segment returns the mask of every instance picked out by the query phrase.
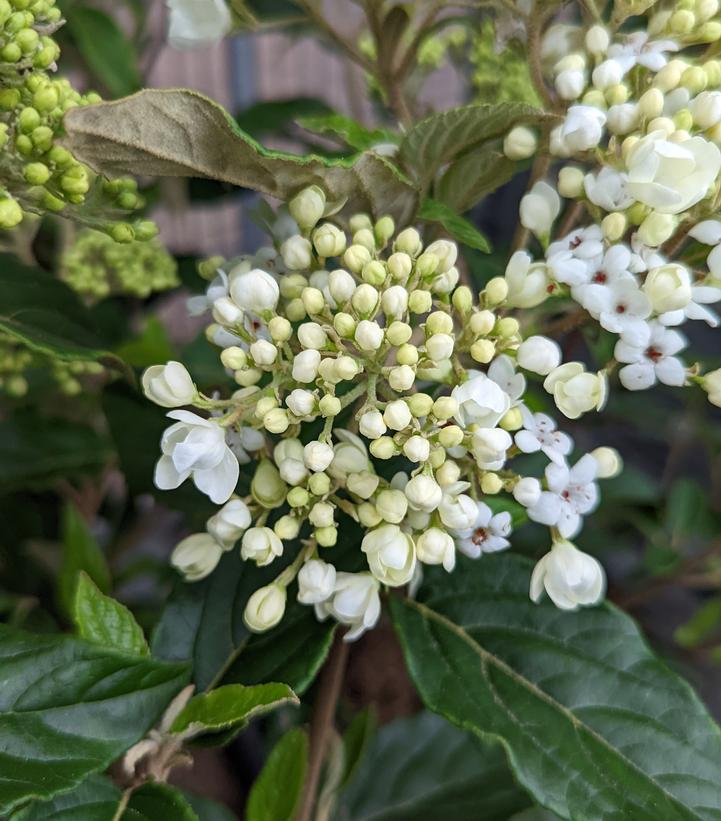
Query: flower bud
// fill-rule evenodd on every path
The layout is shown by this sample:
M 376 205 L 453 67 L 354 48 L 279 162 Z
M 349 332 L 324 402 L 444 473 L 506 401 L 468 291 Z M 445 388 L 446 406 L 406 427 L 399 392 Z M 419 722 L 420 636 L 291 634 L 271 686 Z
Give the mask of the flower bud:
M 254 363 L 259 366 L 268 366 L 273 364 L 277 357 L 278 352 L 276 346 L 264 339 L 260 339 L 251 344 L 249 351 Z
M 259 419 L 261 419 L 271 410 L 278 407 L 278 401 L 273 397 L 262 397 L 256 403 L 254 411 L 254 415 Z
M 441 429 L 438 434 L 438 441 L 443 447 L 448 449 L 456 447 L 462 443 L 463 439 L 463 432 L 461 428 L 456 425 L 450 425 Z
M 522 126 L 517 126 L 510 131 L 506 136 L 503 143 L 503 151 L 506 157 L 511 160 L 522 160 L 530 157 L 535 153 L 538 143 L 536 136 L 532 130 Z
M 394 320 L 386 330 L 385 334 L 387 339 L 392 345 L 397 346 L 402 345 L 410 339 L 412 335 L 412 328 L 407 324 L 398 320 Z
M 458 413 L 458 403 L 453 397 L 447 396 L 442 396 L 435 400 L 432 410 L 435 417 L 440 421 L 444 421 L 453 417 Z
M 496 351 L 496 346 L 493 341 L 486 339 L 478 340 L 472 344 L 469 351 L 474 361 L 484 364 L 491 362 L 495 355 Z
M 378 304 L 379 298 L 378 291 L 371 285 L 367 283 L 363 283 L 356 288 L 351 299 L 352 307 L 362 316 L 368 316 L 373 312 Z
M 288 493 L 286 499 L 287 502 L 291 508 L 301 508 L 307 506 L 310 500 L 310 495 L 305 488 L 296 486 L 291 489 Z
M 427 337 L 436 334 L 451 334 L 453 331 L 453 321 L 449 314 L 442 311 L 435 311 L 429 315 L 426 321 L 425 328 Z
M 370 443 L 369 449 L 372 455 L 379 459 L 386 460 L 391 458 L 396 455 L 398 451 L 393 439 L 389 436 L 381 436 Z
M 619 241 L 625 233 L 627 228 L 627 217 L 622 213 L 618 212 L 614 212 L 606 215 L 602 221 L 601 225 L 604 237 L 608 241 L 613 243 Z
M 393 247 L 393 251 L 404 253 L 413 258 L 417 257 L 423 249 L 421 238 L 417 230 L 409 227 L 401 231 L 396 238 Z
M 466 286 L 462 286 L 455 289 L 452 296 L 452 303 L 455 309 L 463 316 L 469 315 L 473 307 L 473 295 L 470 289 Z
M 415 381 L 415 373 L 411 367 L 406 365 L 400 365 L 391 369 L 388 375 L 388 383 L 394 391 L 401 392 L 410 390 Z
M 363 471 L 359 473 L 350 474 L 347 478 L 347 490 L 363 499 L 369 499 L 377 490 L 380 480 L 377 475 L 368 471 Z
M 308 315 L 318 315 L 325 309 L 325 299 L 321 290 L 313 287 L 307 287 L 303 289 L 301 297 L 304 308 Z
M 515 500 L 525 507 L 532 507 L 536 505 L 540 498 L 542 490 L 539 480 L 533 477 L 522 477 L 514 486 L 512 492 Z
M 441 502 L 443 496 L 443 492 L 439 484 L 431 477 L 424 474 L 418 474 L 410 479 L 404 488 L 404 492 L 412 509 L 430 513 L 437 509 Z
M 308 284 L 307 278 L 300 274 L 289 274 L 280 278 L 279 285 L 280 294 L 286 299 L 300 298 L 303 290 Z
M 433 407 L 433 398 L 427 394 L 423 393 L 414 393 L 407 401 L 412 415 L 416 418 L 420 418 L 429 415 Z
M 503 488 L 503 482 L 499 476 L 495 473 L 490 472 L 484 474 L 481 478 L 481 490 L 484 494 L 493 495 L 498 494 Z
M 406 313 L 408 305 L 408 292 L 402 285 L 394 285 L 383 292 L 381 299 L 381 306 L 384 313 L 388 316 L 399 318 Z
M 182 362 L 171 361 L 164 365 L 152 366 L 146 369 L 142 378 L 143 391 L 148 399 L 163 407 L 172 408 L 190 404 L 196 395 L 197 391 L 190 375 Z
M 265 428 L 269 433 L 280 434 L 286 431 L 290 424 L 287 412 L 284 409 L 276 408 L 267 413 L 263 418 L 263 424 Z
M 418 275 L 424 279 L 430 278 L 438 272 L 439 261 L 437 256 L 429 251 L 426 251 L 416 260 L 416 264 L 415 268 Z
M 241 546 L 241 559 L 248 561 L 254 561 L 258 567 L 266 566 L 273 562 L 275 558 L 281 556 L 283 552 L 283 543 L 273 530 L 267 527 L 254 527 L 247 530 L 243 536 Z
M 345 233 L 331 223 L 324 223 L 313 232 L 312 238 L 315 249 L 319 257 L 326 258 L 339 256 L 346 250 L 346 238 Z
M 400 431 L 407 427 L 410 423 L 412 417 L 408 405 L 405 400 L 400 399 L 388 403 L 383 414 L 383 418 L 386 425 L 393 430 Z
M 289 340 L 292 335 L 292 326 L 286 317 L 277 316 L 272 318 L 268 324 L 268 327 L 272 340 L 277 343 L 281 343 Z
M 364 213 L 352 215 L 349 221 L 349 228 L 352 234 L 354 234 L 364 229 L 373 229 L 373 224 L 369 215 Z
M 198 533 L 185 538 L 175 547 L 171 555 L 170 562 L 184 577 L 187 582 L 198 581 L 209 575 L 215 568 L 220 560 L 223 551 L 220 545 L 213 536 L 207 533 Z
M 581 96 L 586 84 L 586 78 L 583 71 L 575 69 L 567 69 L 560 72 L 555 79 L 554 84 L 559 96 L 564 100 L 574 100 Z
M 582 197 L 584 193 L 584 174 L 582 170 L 575 166 L 566 166 L 559 171 L 558 182 L 558 191 L 563 197 L 571 199 L 577 199 Z
M 326 347 L 328 340 L 326 333 L 318 323 L 314 322 L 308 322 L 303 324 L 299 327 L 297 332 L 299 342 L 303 348 L 308 349 L 321 350 Z
M 286 317 L 292 322 L 300 321 L 306 317 L 306 309 L 302 299 L 300 297 L 289 301 L 285 308 Z
M 382 583 L 392 587 L 400 586 L 407 583 L 412 578 L 416 563 L 415 547 L 412 539 L 395 524 L 386 524 L 368 532 L 361 543 L 361 550 L 366 553 L 369 567 L 374 577 Z
M 315 397 L 312 392 L 304 389 L 294 389 L 286 398 L 286 404 L 288 408 L 296 417 L 304 419 L 310 417 L 314 414 L 315 406 Z
M 393 218 L 387 215 L 380 218 L 376 223 L 373 230 L 375 239 L 377 246 L 381 248 L 385 246 L 389 239 L 392 237 L 395 230 L 395 224 Z
M 302 229 L 308 230 L 314 227 L 322 217 L 325 209 L 326 201 L 325 194 L 322 189 L 314 185 L 306 188 L 290 200 L 288 204 L 288 209 L 291 215 Z
M 327 502 L 316 502 L 308 513 L 308 519 L 314 527 L 321 528 L 333 526 L 334 520 L 334 516 L 335 506 Z
M 338 415 L 342 408 L 341 400 L 333 395 L 327 394 L 320 399 L 319 404 L 319 411 L 323 417 L 332 417 Z
M 684 266 L 674 262 L 651 269 L 647 274 L 642 289 L 649 299 L 654 310 L 659 314 L 684 308 L 692 299 L 691 284 L 691 279 L 688 269 Z
M 435 480 L 443 487 L 451 485 L 460 480 L 461 470 L 458 464 L 452 460 L 446 460 L 435 472 Z
M 383 330 L 376 322 L 368 320 L 361 320 L 356 328 L 354 336 L 355 341 L 359 348 L 364 351 L 374 351 L 379 349 L 383 342 L 384 334 Z
M 488 305 L 492 307 L 499 305 L 504 302 L 508 295 L 508 286 L 504 277 L 493 277 L 486 285 L 484 292 L 485 299 Z
M 393 489 L 386 489 L 379 492 L 375 500 L 375 506 L 380 516 L 386 521 L 395 524 L 399 524 L 404 519 L 408 506 L 408 501 L 405 495 L 402 491 Z
M 363 247 L 372 254 L 375 249 L 375 238 L 371 227 L 360 229 L 353 234 L 352 241 L 354 245 L 361 246 Z
M 658 247 L 673 235 L 679 219 L 674 215 L 652 211 L 643 221 L 639 227 L 637 234 L 638 239 L 647 246 L 654 247 Z
M 360 523 L 366 528 L 371 528 L 375 527 L 381 523 L 382 519 L 380 515 L 373 504 L 367 502 L 358 506 L 357 511 Z
M 482 310 L 473 314 L 470 318 L 470 326 L 472 333 L 476 336 L 486 336 L 492 331 L 495 326 L 496 320 L 496 316 L 489 310 Z
M 213 319 L 223 326 L 234 326 L 240 324 L 243 319 L 243 311 L 237 306 L 233 300 L 228 297 L 222 297 L 215 300 L 212 307 L 212 313 Z
M 439 362 L 449 358 L 453 352 L 454 346 L 454 338 L 448 334 L 442 333 L 437 333 L 427 339 L 426 344 L 426 354 L 433 362 Z
M 314 381 L 318 374 L 318 368 L 321 361 L 321 357 L 319 351 L 312 350 L 305 350 L 296 355 L 293 362 L 292 371 L 292 376 L 295 381 L 303 383 L 309 383 Z
M 251 632 L 260 633 L 271 629 L 279 623 L 284 615 L 287 596 L 286 588 L 280 584 L 274 583 L 257 589 L 251 596 L 246 605 L 243 616 L 243 621 Z
M 284 540 L 291 541 L 297 538 L 300 532 L 301 526 L 300 520 L 296 517 L 286 514 L 276 521 L 273 527 L 273 531 L 277 535 L 279 539 Z
M 403 446 L 403 451 L 406 457 L 412 462 L 417 463 L 426 462 L 430 454 L 430 446 L 428 440 L 419 435 L 414 435 L 409 438 Z
M 339 312 L 333 317 L 333 325 L 337 333 L 342 337 L 347 339 L 352 338 L 355 332 L 356 325 L 356 321 L 349 313 Z
M 386 278 L 386 270 L 384 264 L 377 260 L 372 260 L 364 265 L 361 272 L 361 276 L 364 281 L 376 287 L 382 286 Z
M 510 338 L 518 334 L 520 326 L 518 320 L 513 317 L 504 317 L 498 321 L 495 330 L 498 335 L 504 338 Z
M 709 402 L 717 407 L 721 407 L 721 368 L 710 372 L 703 376 L 701 380 L 701 387 L 707 392 Z
M 606 402 L 608 385 L 606 376 L 602 371 L 595 374 L 587 372 L 583 364 L 579 362 L 568 362 L 551 371 L 544 381 L 545 390 L 553 394 L 557 407 L 569 418 L 574 419 L 591 410 L 600 410 Z
M 520 409 L 517 407 L 513 407 L 508 410 L 498 423 L 500 427 L 507 431 L 512 431 L 519 430 L 523 425 L 523 418 Z
M 362 415 L 359 421 L 359 429 L 361 433 L 368 438 L 374 440 L 379 438 L 386 433 L 387 427 L 379 410 L 374 409 L 366 412 Z
M 387 261 L 388 270 L 391 276 L 395 281 L 404 282 L 408 279 L 412 270 L 413 263 L 411 258 L 408 254 L 400 252 L 396 252 L 389 257 Z
M 454 266 L 458 256 L 458 249 L 456 243 L 448 240 L 441 239 L 433 242 L 425 249 L 425 253 L 432 254 L 438 259 L 436 270 L 440 273 L 444 273 Z
M 537 237 L 543 241 L 548 237 L 552 225 L 560 211 L 561 203 L 557 193 L 552 187 L 543 181 L 538 181 L 522 199 L 520 206 L 520 218 L 523 226 L 534 233 Z
M 305 605 L 317 604 L 326 600 L 333 594 L 336 580 L 336 571 L 334 566 L 319 559 L 311 559 L 304 564 L 298 573 L 298 601 Z
M 352 244 L 345 252 L 343 256 L 343 264 L 353 273 L 359 274 L 365 265 L 371 261 L 371 253 L 365 246 L 357 244 Z
M 398 349 L 396 357 L 399 364 L 412 366 L 417 364 L 419 359 L 418 349 L 414 345 L 403 343 Z M 396 336 L 392 338 L 390 333 L 394 328 L 389 328 L 386 335 L 391 344 L 396 344 L 394 340 Z M 409 334 L 406 338 L 410 338 Z M 409 326 L 406 327 L 410 330 Z
M 545 376 L 560 364 L 561 358 L 561 350 L 556 342 L 546 337 L 540 336 L 532 336 L 525 340 L 519 347 L 517 351 L 517 361 L 521 367 L 532 372 Z
M 580 606 L 590 606 L 595 604 L 602 598 L 605 587 L 605 574 L 597 560 L 581 551 L 570 542 L 563 540 L 554 544 L 550 552 L 538 562 L 532 573 L 530 587 L 530 598 L 536 602 L 540 599 L 544 588 L 556 606 L 565 610 L 575 610 Z
M 303 452 L 303 460 L 306 467 L 312 471 L 317 472 L 325 471 L 333 460 L 334 454 L 333 448 L 328 444 L 318 441 L 313 441 L 305 445 Z
M 592 55 L 597 56 L 603 55 L 607 52 L 610 42 L 610 36 L 607 30 L 601 24 L 596 24 L 591 27 L 586 34 L 585 39 L 585 45 L 587 49 Z
M 415 290 L 410 293 L 408 305 L 411 312 L 417 314 L 425 314 L 432 308 L 432 295 L 427 291 Z
M 356 283 L 354 278 L 346 271 L 342 269 L 337 269 L 329 273 L 328 282 L 328 289 L 330 294 L 338 305 L 342 305 L 351 299 L 356 288 Z
M 280 249 L 281 256 L 285 267 L 292 271 L 297 271 L 310 268 L 312 261 L 312 247 L 310 241 L 299 235 L 294 235 L 283 242 Z

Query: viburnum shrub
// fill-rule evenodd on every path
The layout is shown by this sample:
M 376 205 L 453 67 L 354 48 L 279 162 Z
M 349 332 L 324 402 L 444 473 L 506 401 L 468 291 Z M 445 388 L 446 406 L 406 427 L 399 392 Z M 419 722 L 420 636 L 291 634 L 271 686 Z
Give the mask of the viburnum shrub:
M 153 327 L 135 344 L 91 352 L 83 334 L 64 358 L 135 366 L 145 398 L 114 384 L 95 426 L 112 430 L 126 483 L 147 513 L 149 493 L 188 515 L 169 558 L 174 587 L 148 642 L 131 612 L 108 595 L 112 580 L 75 508 L 63 512 L 64 537 L 80 545 L 63 564 L 59 601 L 79 638 L 1 630 L 0 752 L 12 763 L 0 783 L 0 811 L 19 821 L 107 808 L 107 819 L 220 817 L 217 809 L 166 784 L 175 769 L 191 762 L 197 747 L 228 743 L 258 713 L 284 708 L 265 734 L 278 740 L 250 791 L 245 812 L 250 821 L 439 817 L 663 821 L 721 818 L 721 731 L 688 686 L 651 652 L 634 623 L 606 599 L 606 575 L 598 553 L 622 531 L 623 497 L 640 491 L 633 474 L 625 486 L 622 454 L 605 443 L 623 438 L 603 422 L 608 404 L 627 409 L 621 432 L 630 440 L 661 400 L 637 393 L 661 385 L 692 397 L 682 439 L 707 402 L 721 407 L 721 369 L 699 333 L 720 323 L 713 306 L 721 300 L 721 18 L 718 0 L 454 3 L 363 1 L 362 27 L 349 33 L 317 2 L 298 1 L 287 17 L 266 17 L 258 4 L 169 0 L 169 39 L 180 48 L 217 42 L 232 31 L 304 26 L 363 70 L 379 119 L 373 129 L 335 112 L 302 117 L 303 128 L 338 144 L 331 156 L 266 150 L 211 99 L 183 89 L 146 90 L 108 103 L 74 96 L 63 83 L 13 74 L 8 134 L 18 152 L 40 153 L 28 95 L 43 91 L 38 117 L 46 117 L 76 172 L 118 203 L 136 207 L 133 183 L 101 181 L 116 174 L 205 178 L 260 193 L 254 216 L 267 232 L 267 244 L 230 259 L 214 256 L 197 265 L 203 288 L 186 302 L 190 315 L 205 318 L 204 340 L 154 360 Z M 141 297 L 174 283 L 175 269 L 157 244 L 124 258 L 111 239 L 132 239 L 104 224 L 110 238 L 85 233 L 65 255 L 60 275 L 91 303 L 119 290 Z M 662 556 L 692 588 L 718 589 L 717 545 L 680 559 L 679 538 L 704 539 L 719 521 L 696 507 L 680 522 L 673 491 L 665 521 L 632 514 L 650 532 L 671 530 Z M 349 716 L 354 696 L 343 685 L 348 653 L 362 672 L 382 677 L 378 707 L 387 719 L 392 685 L 413 687 L 427 711 L 374 731 L 370 712 Z M 442 62 L 453 64 L 475 102 L 439 112 L 424 108 L 423 81 Z M 30 189 L 6 187 L 25 210 L 50 209 L 48 195 L 77 197 L 56 162 L 42 180 L 13 154 Z M 51 45 L 14 31 L 27 7 L 51 22 L 53 3 L 15 0 L 4 29 L 28 72 Z M 4 310 L 0 318 L 10 373 L 27 365 L 16 340 L 57 347 L 58 328 L 36 337 Z M 712 598 L 676 638 L 698 648 L 718 626 L 718 598 Z M 410 681 L 363 648 L 390 645 L 388 624 L 398 639 Z M 620 506 L 614 526 L 594 529 L 605 481 Z M 474 224 L 480 202 L 500 214 L 488 238 Z M 513 178 L 521 187 L 512 210 L 495 193 Z M 641 594 L 663 587 L 672 573 L 664 565 Z

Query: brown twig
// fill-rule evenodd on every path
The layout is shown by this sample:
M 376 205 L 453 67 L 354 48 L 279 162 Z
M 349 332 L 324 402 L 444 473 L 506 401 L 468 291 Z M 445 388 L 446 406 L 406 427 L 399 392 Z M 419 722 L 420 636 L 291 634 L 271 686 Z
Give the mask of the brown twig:
M 336 636 L 328 658 L 321 673 L 310 728 L 310 752 L 304 792 L 300 809 L 296 817 L 296 821 L 311 821 L 318 791 L 319 782 L 329 734 L 334 718 L 347 663 L 348 646 L 339 630 Z
M 682 224 L 674 235 L 667 242 L 662 248 L 663 254 L 669 258 L 674 257 L 678 252 L 685 241 L 690 231 L 694 224 L 692 220 L 688 220 Z
M 355 44 L 328 22 L 324 15 L 316 8 L 311 0 L 299 0 L 299 5 L 318 28 L 333 42 L 351 59 L 367 71 L 373 71 L 373 64 L 356 48 Z

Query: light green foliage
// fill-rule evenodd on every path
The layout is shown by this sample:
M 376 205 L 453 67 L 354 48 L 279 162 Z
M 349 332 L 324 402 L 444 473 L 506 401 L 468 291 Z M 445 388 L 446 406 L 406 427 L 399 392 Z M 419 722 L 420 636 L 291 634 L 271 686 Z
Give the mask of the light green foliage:
M 92 301 L 115 295 L 129 295 L 145 298 L 154 292 L 166 290 L 175 287 L 179 284 L 176 261 L 156 239 L 145 242 L 135 241 L 121 245 L 107 235 L 93 230 L 86 230 L 81 233 L 63 257 L 60 277 L 76 291 Z
M 539 101 L 531 80 L 525 55 L 518 43 L 512 41 L 504 48 L 498 46 L 495 25 L 492 20 L 486 19 L 473 33 L 469 41 L 469 55 L 474 67 L 471 80 L 476 92 L 475 97 L 478 102 L 494 103 L 507 102 L 524 102 L 530 105 L 538 105 Z

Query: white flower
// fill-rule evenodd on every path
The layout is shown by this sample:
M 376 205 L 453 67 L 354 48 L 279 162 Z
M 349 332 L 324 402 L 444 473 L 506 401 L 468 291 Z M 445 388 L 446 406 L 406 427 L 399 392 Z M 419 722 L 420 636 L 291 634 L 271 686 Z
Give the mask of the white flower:
M 666 51 L 678 51 L 678 46 L 673 40 L 663 40 L 655 41 L 649 40 L 649 35 L 646 31 L 640 30 L 627 35 L 624 42 L 611 45 L 608 51 L 608 56 L 614 59 L 621 64 L 625 74 L 638 64 L 656 73 L 667 64 Z
M 292 376 L 295 381 L 302 383 L 309 383 L 314 381 L 318 374 L 318 370 L 321 360 L 321 356 L 319 352 L 315 350 L 309 349 L 300 352 L 295 357 L 293 361 L 292 372 Z
M 313 441 L 305 445 L 303 452 L 305 465 L 311 470 L 315 472 L 321 472 L 326 470 L 333 460 L 335 455 L 333 447 L 325 443 L 318 441 Z
M 507 302 L 509 307 L 528 308 L 534 307 L 540 304 L 548 298 L 550 282 L 546 266 L 542 263 L 533 263 L 529 254 L 524 251 L 517 251 L 511 256 L 505 271 L 505 278 L 508 288 Z
M 703 130 L 709 129 L 721 122 L 721 92 L 717 91 L 703 91 L 688 105 L 696 125 Z
M 296 416 L 305 420 L 310 420 L 313 414 L 316 404 L 316 397 L 311 391 L 304 389 L 294 389 L 286 398 L 286 404 L 289 410 Z
M 607 116 L 607 123 L 609 131 L 616 135 L 624 135 L 629 133 L 637 126 L 639 117 L 637 104 L 633 103 L 624 103 L 611 106 L 608 111 Z
M 360 349 L 367 352 L 378 350 L 383 342 L 384 334 L 383 329 L 375 322 L 371 320 L 361 320 L 358 324 L 355 331 L 355 340 Z
M 238 275 L 230 274 L 230 294 L 234 302 L 242 309 L 259 314 L 269 311 L 275 311 L 279 298 L 279 287 L 272 275 L 260 269 L 254 269 L 248 272 Z
M 334 592 L 336 580 L 336 570 L 333 565 L 318 559 L 311 559 L 304 564 L 298 573 L 298 600 L 303 604 L 317 604 L 328 599 Z
M 230 30 L 232 21 L 230 11 L 225 0 L 165 0 L 169 10 L 169 21 L 168 40 L 171 46 L 178 49 L 200 47 L 214 44 L 222 39 Z
M 191 377 L 184 365 L 179 362 L 171 361 L 164 365 L 157 365 L 147 368 L 143 374 L 142 379 L 143 390 L 147 398 L 163 407 L 178 407 L 189 404 L 196 395 L 196 389 Z
M 404 488 L 404 492 L 408 500 L 411 507 L 415 510 L 426 512 L 431 512 L 437 509 L 441 503 L 443 496 L 443 491 L 438 483 L 432 477 L 422 474 L 418 474 L 409 480 Z
M 430 455 L 430 445 L 427 439 L 419 435 L 413 435 L 404 443 L 403 448 L 404 455 L 412 462 L 417 463 L 426 462 Z
M 397 392 L 402 392 L 410 390 L 415 381 L 415 371 L 408 365 L 400 365 L 392 368 L 388 375 L 388 382 L 391 388 Z
M 442 498 L 438 509 L 442 521 L 445 526 L 453 531 L 462 532 L 472 527 L 477 517 L 477 509 L 475 501 L 463 491 L 469 488 L 469 482 L 457 482 L 442 488 Z
M 690 137 L 682 142 L 669 142 L 664 131 L 655 131 L 639 140 L 628 153 L 626 160 L 628 171 L 627 192 L 637 200 L 662 213 L 679 214 L 706 197 L 721 168 L 721 152 L 717 146 L 701 136 Z
M 334 591 L 331 597 L 325 601 L 316 605 L 316 615 L 321 621 L 330 615 L 342 624 L 347 625 L 351 628 L 343 638 L 347 641 L 354 640 L 367 630 L 375 626 L 380 616 L 381 610 L 379 592 L 379 583 L 371 573 L 357 573 L 337 572 Z
M 488 377 L 494 382 L 510 397 L 512 407 L 517 405 L 524 394 L 526 389 L 526 381 L 525 376 L 521 373 L 516 372 L 514 360 L 506 354 L 501 354 L 495 358 L 489 367 L 487 373 Z
M 564 610 L 575 610 L 580 606 L 591 606 L 597 604 L 603 597 L 605 586 L 605 574 L 599 562 L 591 556 L 581 551 L 569 541 L 564 540 L 554 543 L 550 552 L 539 561 L 533 571 L 530 584 L 530 598 L 535 602 L 539 601 L 544 588 L 555 605 Z
M 544 336 L 535 335 L 526 339 L 519 347 L 517 351 L 517 361 L 522 368 L 541 375 L 546 375 L 560 364 L 562 354 L 560 347 L 556 342 Z
M 606 119 L 605 113 L 596 107 L 584 105 L 575 105 L 570 107 L 562 126 L 561 137 L 568 148 L 573 152 L 581 152 L 589 150 L 599 144 L 603 135 L 603 129 Z
M 285 240 L 282 244 L 280 250 L 284 265 L 291 271 L 298 271 L 306 269 L 310 267 L 312 262 L 312 246 L 309 240 L 299 235 L 294 235 Z
M 220 560 L 223 550 L 216 540 L 209 533 L 197 533 L 183 539 L 173 550 L 170 560 L 172 565 L 181 572 L 187 581 L 198 581 L 209 575 L 215 568 Z
M 455 566 L 455 543 L 450 534 L 439 528 L 433 527 L 424 531 L 416 540 L 416 551 L 418 560 L 423 563 L 431 565 L 442 565 L 447 572 L 451 572 Z
M 243 426 L 236 430 L 226 431 L 226 441 L 228 446 L 235 455 L 240 464 L 246 464 L 250 462 L 251 458 L 248 452 L 254 452 L 262 449 L 265 445 L 265 437 L 262 431 L 259 431 L 249 427 Z
M 674 356 L 686 346 L 686 339 L 681 333 L 666 328 L 655 321 L 651 326 L 650 338 L 645 345 L 633 346 L 621 340 L 615 345 L 614 356 L 619 362 L 628 363 L 619 372 L 620 382 L 629 390 L 642 390 L 650 387 L 658 381 L 670 386 L 682 386 L 686 379 L 686 370 L 682 361 Z
M 498 386 L 496 382 L 481 372 L 470 371 L 471 377 L 465 382 L 453 389 L 451 396 L 458 404 L 458 410 L 454 417 L 460 426 L 465 428 L 472 424 L 476 424 L 482 427 L 494 428 L 511 407 L 511 400 L 508 394 Z
M 522 198 L 520 206 L 520 217 L 522 225 L 541 239 L 545 238 L 549 235 L 552 224 L 560 212 L 561 206 L 561 200 L 554 188 L 544 181 L 540 181 L 535 183 L 529 192 Z
M 244 624 L 253 632 L 260 633 L 271 629 L 279 623 L 284 615 L 287 597 L 287 592 L 284 586 L 276 583 L 272 583 L 255 591 L 250 597 L 246 605 L 243 616 Z
M 426 342 L 426 352 L 429 358 L 435 362 L 439 362 L 450 357 L 453 352 L 454 346 L 454 338 L 448 334 L 438 333 L 428 338 Z
M 586 84 L 586 79 L 585 72 L 576 68 L 566 68 L 559 73 L 554 80 L 554 84 L 559 96 L 565 100 L 573 100 L 578 98 L 582 94 Z
M 478 467 L 484 470 L 500 470 L 506 462 L 507 450 L 513 445 L 513 440 L 508 432 L 500 428 L 477 428 L 473 433 L 472 444 L 471 448 Z
M 624 75 L 624 70 L 622 66 L 618 61 L 611 59 L 607 59 L 600 63 L 592 72 L 592 81 L 595 88 L 604 91 L 610 87 L 621 83 Z
M 436 240 L 426 247 L 425 252 L 435 255 L 438 259 L 437 273 L 442 274 L 448 272 L 455 264 L 458 254 L 458 249 L 456 244 L 448 240 Z
M 595 509 L 599 498 L 597 486 L 594 481 L 597 475 L 598 463 L 590 454 L 586 454 L 571 468 L 564 464 L 549 463 L 544 471 L 548 490 L 542 492 L 538 501 L 534 506 L 528 508 L 528 515 L 532 520 L 551 527 L 556 527 L 564 538 L 571 538 L 580 531 L 583 517 Z
M 327 470 L 333 478 L 342 479 L 353 473 L 360 473 L 369 469 L 369 461 L 367 452 L 362 440 L 356 434 L 340 429 L 335 429 L 334 434 L 341 441 L 334 446 L 334 458 Z
M 597 175 L 587 174 L 584 180 L 584 186 L 587 197 L 594 204 L 610 212 L 623 210 L 631 205 L 633 201 L 633 197 L 629 192 L 627 187 L 628 181 L 627 175 L 620 173 L 609 166 L 604 166 Z
M 241 559 L 246 560 L 253 560 L 259 567 L 268 565 L 277 557 L 281 556 L 283 552 L 283 543 L 271 528 L 265 527 L 253 527 L 246 531 L 242 538 L 241 549 Z
M 642 289 L 647 295 L 655 312 L 660 314 L 685 308 L 691 300 L 692 296 L 690 273 L 686 267 L 677 263 L 669 263 L 649 270 Z
M 571 251 L 574 257 L 590 264 L 603 256 L 604 248 L 602 229 L 597 224 L 575 229 L 561 239 L 550 244 L 546 255 L 550 257 L 563 251 Z
M 650 332 L 646 320 L 651 313 L 651 302 L 648 297 L 631 278 L 620 278 L 607 285 L 591 284 L 583 289 L 583 305 L 593 317 L 597 319 L 603 328 L 613 333 L 619 334 L 623 340 L 633 344 L 643 345 L 648 339 Z
M 383 416 L 380 411 L 375 409 L 364 412 L 359 421 L 359 429 L 361 433 L 368 438 L 374 440 L 379 438 L 386 433 L 387 427 L 383 419 Z
M 555 421 L 548 415 L 541 413 L 532 413 L 525 408 L 521 408 L 523 418 L 524 430 L 518 431 L 515 436 L 516 445 L 523 453 L 532 453 L 541 451 L 552 461 L 558 464 L 563 464 L 567 455 L 573 450 L 573 440 L 565 433 L 557 430 Z
M 549 374 L 544 382 L 544 387 L 548 392 L 553 394 L 556 405 L 568 418 L 574 419 L 591 410 L 601 410 L 606 401 L 608 388 L 606 375 L 601 371 L 595 374 L 586 371 L 584 365 L 579 362 L 568 362 L 555 369 Z
M 412 538 L 401 530 L 396 524 L 385 524 L 367 533 L 362 542 L 361 549 L 366 555 L 371 572 L 381 583 L 394 587 L 400 586 L 407 583 L 411 578 L 415 569 L 416 561 L 415 548 Z
M 227 445 L 225 439 L 225 430 L 212 420 L 203 419 L 190 411 L 170 411 L 168 418 L 179 420 L 164 432 L 161 441 L 161 457 L 156 465 L 154 480 L 157 487 L 162 490 L 175 489 L 190 476 L 197 488 L 218 505 L 227 501 L 235 488 L 239 475 L 239 465 L 236 457 Z
M 673 326 L 681 324 L 688 319 L 705 321 L 710 327 L 717 327 L 719 323 L 719 317 L 715 312 L 704 306 L 721 301 L 721 288 L 705 285 L 691 285 L 691 299 L 684 308 L 664 313 L 657 318 L 664 326 Z
M 538 142 L 537 138 L 533 131 L 523 126 L 516 126 L 508 133 L 504 139 L 503 146 L 503 151 L 506 157 L 512 160 L 521 160 L 532 156 L 535 152 L 537 148 Z
M 251 514 L 245 502 L 240 499 L 230 499 L 218 512 L 208 519 L 206 526 L 208 531 L 225 550 L 231 549 L 251 523 Z
M 525 507 L 532 507 L 538 502 L 542 489 L 539 480 L 534 477 L 522 477 L 515 485 L 512 492 L 515 500 Z
M 556 281 L 573 286 L 578 285 L 587 281 L 589 273 L 589 263 L 585 260 L 579 258 L 570 250 L 547 254 L 547 265 L 550 276 Z
M 490 507 L 483 502 L 476 502 L 477 510 L 475 519 L 470 528 L 456 533 L 456 543 L 458 550 L 471 558 L 477 558 L 483 553 L 497 552 L 509 546 L 511 542 L 506 538 L 511 532 L 511 514 L 504 511 L 494 515 Z

